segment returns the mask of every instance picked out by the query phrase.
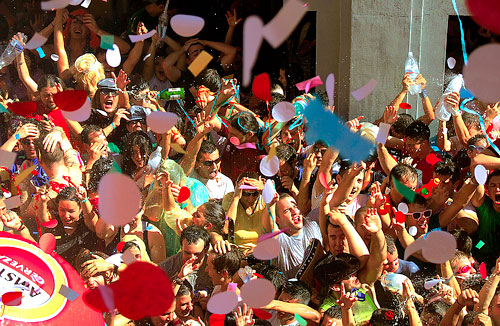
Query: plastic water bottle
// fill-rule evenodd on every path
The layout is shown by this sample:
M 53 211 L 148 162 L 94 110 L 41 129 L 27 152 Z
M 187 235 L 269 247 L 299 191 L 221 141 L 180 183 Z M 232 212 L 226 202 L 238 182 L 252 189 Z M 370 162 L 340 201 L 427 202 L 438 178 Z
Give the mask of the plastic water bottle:
M 148 160 L 148 164 L 152 169 L 154 171 L 156 170 L 160 163 L 162 158 L 162 148 L 161 146 L 157 146 L 156 150 L 150 154 L 150 156 Z
M 464 82 L 462 74 L 459 74 L 451 80 L 437 105 L 435 113 L 438 119 L 444 121 L 449 121 L 451 115 L 454 111 L 454 108 L 449 104 L 445 103 L 445 98 L 451 93 L 455 92 L 459 92 L 462 87 Z
M 167 100 L 167 101 L 180 99 L 184 99 L 185 97 L 185 95 L 184 88 L 168 88 L 170 89 L 163 90 L 160 94 L 160 99 Z
M 408 52 L 408 57 L 405 64 L 405 74 L 408 73 L 410 74 L 410 78 L 415 82 L 420 72 L 419 71 L 418 63 L 414 57 L 412 52 Z M 422 89 L 420 84 L 414 84 L 410 86 L 409 91 L 411 95 L 415 95 L 419 93 L 421 93 Z
M 406 279 L 408 279 L 405 275 L 401 274 L 391 273 L 389 273 L 382 276 L 381 282 L 383 286 L 394 290 L 402 290 L 403 288 L 403 284 Z
M 0 69 L 11 64 L 15 59 L 17 55 L 21 53 L 23 49 L 22 43 L 15 39 L 12 39 L 0 57 Z M 27 38 L 26 34 L 20 33 L 22 37 L 23 43 L 26 43 L 27 39 Z

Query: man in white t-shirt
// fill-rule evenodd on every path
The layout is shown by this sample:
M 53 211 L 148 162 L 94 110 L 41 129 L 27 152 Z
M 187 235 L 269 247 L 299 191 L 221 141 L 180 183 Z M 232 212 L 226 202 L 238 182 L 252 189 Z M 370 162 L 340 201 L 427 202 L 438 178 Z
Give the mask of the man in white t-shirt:
M 267 232 L 271 232 L 287 228 L 285 232 L 278 235 L 277 239 L 280 245 L 280 253 L 277 259 L 277 266 L 284 274 L 289 279 L 295 276 L 304 258 L 304 252 L 312 239 L 317 239 L 322 242 L 322 238 L 320 228 L 317 222 L 308 219 L 304 220 L 300 211 L 294 198 L 287 194 L 283 194 L 278 197 L 277 194 L 269 206 L 272 216 L 270 216 L 268 210 L 264 211 L 262 219 L 263 226 Z
M 226 176 L 220 172 L 220 167 L 221 161 L 218 149 L 215 145 L 208 141 L 202 141 L 199 151 L 196 157 L 194 168 L 188 176 L 198 180 L 204 184 L 208 190 L 210 199 L 222 199 L 227 193 L 234 192 L 234 186 L 231 180 Z

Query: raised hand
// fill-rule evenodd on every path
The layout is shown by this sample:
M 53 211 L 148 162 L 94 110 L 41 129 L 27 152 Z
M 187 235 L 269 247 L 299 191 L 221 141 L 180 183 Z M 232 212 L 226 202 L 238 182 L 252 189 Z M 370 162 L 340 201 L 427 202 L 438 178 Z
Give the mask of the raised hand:
M 227 11 L 225 16 L 228 23 L 229 27 L 234 27 L 239 24 L 242 20 L 242 18 L 238 19 L 236 14 L 236 10 L 234 8 L 233 11 Z
M 38 138 L 39 136 L 39 131 L 37 126 L 33 124 L 29 123 L 23 125 L 16 130 L 15 134 L 18 134 L 20 139 L 23 139 L 29 137 Z
M 22 227 L 23 223 L 20 217 L 15 212 L 8 210 L 6 212 L 0 213 L 0 219 L 4 226 L 9 228 L 15 231 L 19 230 Z
M 423 91 L 425 89 L 426 85 L 426 79 L 420 74 L 419 74 L 416 79 L 415 82 L 416 84 L 420 84 Z
M 92 14 L 84 14 L 82 18 L 83 22 L 88 29 L 96 34 L 99 34 L 100 29 L 95 20 Z
M 306 158 L 304 161 L 303 166 L 304 174 L 308 174 L 310 175 L 316 166 L 317 164 L 317 159 L 315 154 L 314 153 L 310 153 Z
M 454 111 L 458 114 L 459 108 L 460 96 L 458 92 L 452 92 L 454 93 L 450 93 L 445 99 L 444 102 L 451 105 L 452 106 Z
M 114 267 L 113 265 L 105 261 L 102 257 L 92 254 L 93 259 L 85 262 L 81 265 L 82 269 L 81 274 L 82 277 L 91 277 L 103 272 L 111 271 L 115 268 Z
M 89 162 L 95 162 L 99 159 L 100 159 L 103 154 L 107 151 L 107 146 L 108 145 L 103 142 L 99 141 L 94 143 L 90 146 L 89 153 Z
M 130 115 L 130 111 L 126 110 L 128 109 L 118 109 L 115 114 L 113 120 L 115 127 L 118 127 L 120 124 L 122 119 L 128 121 L 130 120 L 128 116 Z
M 393 106 L 386 106 L 384 111 L 383 118 L 383 122 L 388 124 L 392 124 L 396 122 L 398 118 L 398 108 L 397 108 Z
M 406 73 L 403 78 L 402 83 L 402 91 L 406 93 L 409 91 L 410 86 L 414 84 L 414 81 L 411 79 L 410 74 L 411 73 Z
M 181 268 L 180 272 L 179 272 L 178 276 L 180 279 L 184 279 L 184 278 L 192 273 L 200 267 L 200 265 L 201 264 L 197 263 L 198 257 L 197 258 L 196 256 L 189 259 L 185 262 Z
M 347 219 L 346 215 L 341 212 L 340 211 L 339 209 L 335 209 L 331 211 L 327 214 L 327 216 L 331 224 L 335 225 L 339 225 Z
M 249 308 L 245 303 L 242 311 L 241 306 L 237 308 L 239 309 L 234 313 L 236 320 L 236 325 L 239 326 L 251 326 L 255 324 L 255 320 L 253 318 L 253 312 L 251 308 Z
M 130 82 L 130 80 L 128 80 L 128 76 L 123 69 L 121 69 L 118 76 L 115 75 L 113 71 L 111 74 L 112 74 L 112 77 L 115 81 L 117 88 L 118 88 L 123 91 L 127 90 L 126 89 L 126 87 Z
M 379 182 L 375 182 L 372 187 L 370 192 L 369 201 L 371 207 L 378 208 L 384 205 L 385 201 L 386 201 L 385 197 L 382 193 L 380 188 L 381 186 Z
M 364 220 L 362 224 L 367 231 L 371 233 L 376 233 L 382 230 L 382 224 L 376 208 L 369 208 L 364 218 Z
M 54 132 L 51 132 L 47 135 L 43 141 L 43 147 L 45 151 L 50 152 L 52 153 L 59 144 L 59 147 L 62 140 L 62 136 L 61 132 L 57 131 Z
M 475 304 L 479 302 L 479 294 L 475 291 L 471 289 L 466 289 L 461 292 L 457 299 L 458 304 L 462 306 L 472 306 Z
M 194 119 L 198 134 L 203 135 L 207 134 L 213 129 L 214 125 L 211 123 L 207 121 L 207 118 L 204 110 L 202 112 L 197 114 L 197 115 Z
M 143 22 L 139 22 L 137 26 L 136 33 L 137 35 L 141 35 L 149 33 L 148 32 L 148 31 Z
M 351 130 L 352 132 L 356 132 L 361 128 L 360 119 L 361 121 L 364 117 L 364 116 L 360 116 L 356 118 L 348 121 L 347 120 L 346 124 Z
M 344 283 L 341 283 L 341 296 L 339 300 L 337 300 L 337 304 L 340 306 L 342 310 L 347 310 L 351 309 L 356 302 L 357 301 L 357 297 L 355 294 L 351 293 L 350 292 L 346 293 Z
M 173 181 L 171 180 L 168 172 L 162 172 L 157 175 L 156 179 L 160 184 L 162 188 L 166 188 L 170 187 L 173 183 Z
M 219 240 L 213 247 L 214 251 L 218 254 L 222 254 L 220 255 L 226 254 L 226 253 L 231 251 L 231 244 L 226 240 Z
M 80 201 L 82 201 L 86 199 L 87 197 L 87 191 L 85 187 L 83 186 L 79 186 L 77 189 L 76 194 L 76 198 Z

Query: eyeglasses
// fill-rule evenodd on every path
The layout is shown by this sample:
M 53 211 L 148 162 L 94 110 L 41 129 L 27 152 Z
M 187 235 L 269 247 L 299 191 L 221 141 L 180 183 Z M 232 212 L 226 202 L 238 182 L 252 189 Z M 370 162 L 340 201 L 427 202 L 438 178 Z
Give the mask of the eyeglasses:
M 476 151 L 481 152 L 486 148 L 483 146 L 479 146 L 471 145 L 468 147 L 472 150 L 478 150 Z
M 313 152 L 316 153 L 321 153 L 322 157 L 324 155 L 327 150 L 328 149 L 321 149 L 317 147 L 313 147 Z
M 102 89 L 101 92 L 104 95 L 118 96 L 119 94 L 119 92 L 115 90 L 106 89 Z
M 210 161 L 200 161 L 200 163 L 206 166 L 212 166 L 213 164 L 217 164 L 216 165 L 220 163 L 221 162 L 221 158 L 219 157 L 218 159 Z
M 421 212 L 415 212 L 406 214 L 406 215 L 411 217 L 416 220 L 420 220 L 423 217 L 428 219 L 432 215 L 432 211 L 433 210 L 429 209 Z
M 462 269 L 457 270 L 457 273 L 455 274 L 464 274 L 472 270 L 474 268 L 470 265 L 466 265 L 461 268 Z
M 243 191 L 242 194 L 242 196 L 249 197 L 251 196 L 254 197 L 259 195 L 259 192 L 257 191 Z
M 142 120 L 138 120 L 128 121 L 127 124 L 130 125 L 134 125 L 138 123 L 143 124 L 145 124 L 145 120 L 141 119 Z

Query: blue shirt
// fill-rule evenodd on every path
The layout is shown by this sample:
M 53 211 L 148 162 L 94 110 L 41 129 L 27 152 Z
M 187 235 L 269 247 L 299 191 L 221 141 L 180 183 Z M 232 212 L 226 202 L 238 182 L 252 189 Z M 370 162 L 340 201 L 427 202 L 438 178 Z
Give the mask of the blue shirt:
M 39 173 L 37 175 L 33 175 L 31 179 L 36 187 L 40 187 L 48 183 L 49 182 L 49 178 L 48 176 L 39 163 L 38 158 L 34 158 L 33 160 L 30 160 L 33 164 L 35 166 L 35 170 L 33 170 Z M 14 164 L 11 169 L 11 173 L 15 174 L 21 172 L 19 171 L 21 166 L 21 165 Z

